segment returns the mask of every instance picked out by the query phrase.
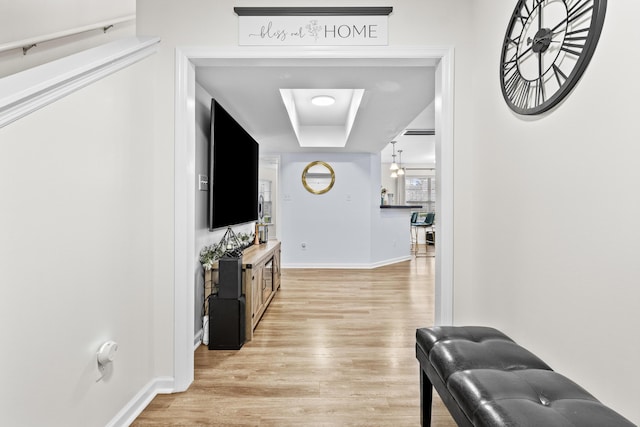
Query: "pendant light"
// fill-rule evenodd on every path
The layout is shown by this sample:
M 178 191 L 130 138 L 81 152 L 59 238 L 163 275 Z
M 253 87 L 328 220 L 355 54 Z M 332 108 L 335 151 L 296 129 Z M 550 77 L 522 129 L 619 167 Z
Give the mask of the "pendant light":
M 403 167 L 402 166 L 401 154 L 403 150 L 398 150 L 399 156 L 399 168 L 397 172 L 397 175 L 405 175 L 405 171 Z
M 391 141 L 393 151 L 392 158 L 393 159 L 390 168 L 391 171 L 397 171 L 399 168 L 398 164 L 395 161 L 396 156 L 395 153 L 395 147 L 396 141 Z M 393 178 L 393 173 L 392 176 Z

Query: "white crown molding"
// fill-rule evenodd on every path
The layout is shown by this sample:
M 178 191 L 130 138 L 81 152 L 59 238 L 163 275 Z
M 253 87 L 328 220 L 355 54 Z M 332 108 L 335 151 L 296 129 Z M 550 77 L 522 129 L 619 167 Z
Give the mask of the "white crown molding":
M 130 37 L 109 43 L 20 72 L 0 79 L 0 128 L 5 126 L 79 89 L 99 80 L 144 58 L 156 52 L 160 41 L 159 37 Z

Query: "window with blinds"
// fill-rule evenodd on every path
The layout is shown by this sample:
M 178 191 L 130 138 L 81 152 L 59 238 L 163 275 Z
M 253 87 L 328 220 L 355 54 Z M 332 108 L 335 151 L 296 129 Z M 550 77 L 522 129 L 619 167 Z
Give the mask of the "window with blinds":
M 405 176 L 405 198 L 407 204 L 417 204 L 422 205 L 425 211 L 434 213 L 435 209 L 436 194 L 435 187 L 435 176 Z

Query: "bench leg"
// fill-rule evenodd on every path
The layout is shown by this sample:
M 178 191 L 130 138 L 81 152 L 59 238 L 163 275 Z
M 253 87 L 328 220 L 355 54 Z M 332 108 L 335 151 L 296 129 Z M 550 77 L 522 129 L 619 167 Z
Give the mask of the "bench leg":
M 421 426 L 426 427 L 431 427 L 432 404 L 432 400 L 433 388 L 432 384 L 424 371 L 425 370 L 420 369 L 420 412 Z

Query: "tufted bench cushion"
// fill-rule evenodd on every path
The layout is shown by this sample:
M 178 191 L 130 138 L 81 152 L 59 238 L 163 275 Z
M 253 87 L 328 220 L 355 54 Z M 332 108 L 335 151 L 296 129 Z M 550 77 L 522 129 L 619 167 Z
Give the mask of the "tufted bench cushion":
M 431 410 L 431 389 L 433 385 L 459 426 L 535 426 L 582 427 L 621 426 L 628 427 L 635 426 L 623 417 L 604 405 L 580 386 L 552 369 L 535 355 L 517 344 L 503 333 L 493 328 L 472 326 L 468 327 L 439 327 L 418 329 L 416 333 L 416 353 L 421 369 L 421 413 L 422 425 L 430 426 Z

